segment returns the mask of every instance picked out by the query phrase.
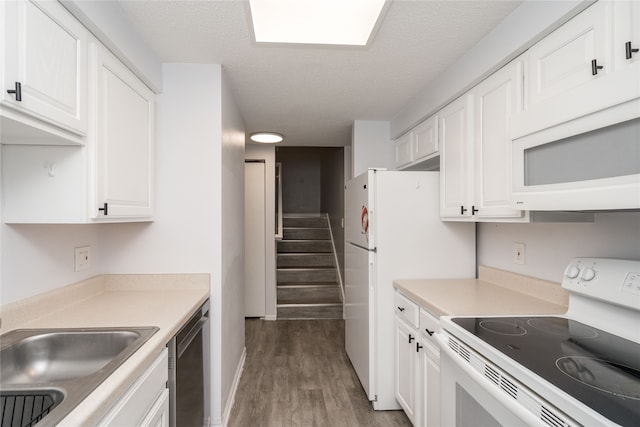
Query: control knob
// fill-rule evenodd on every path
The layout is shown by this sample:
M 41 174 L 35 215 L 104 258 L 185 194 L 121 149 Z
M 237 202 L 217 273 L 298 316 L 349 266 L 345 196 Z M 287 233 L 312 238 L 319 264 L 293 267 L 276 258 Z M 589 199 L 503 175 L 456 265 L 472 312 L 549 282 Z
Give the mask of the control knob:
M 580 279 L 587 281 L 593 280 L 596 274 L 595 270 L 589 267 L 583 269 L 580 275 Z
M 569 265 L 566 270 L 565 272 L 565 276 L 570 279 L 575 279 L 580 274 L 580 270 L 577 266 L 573 265 Z

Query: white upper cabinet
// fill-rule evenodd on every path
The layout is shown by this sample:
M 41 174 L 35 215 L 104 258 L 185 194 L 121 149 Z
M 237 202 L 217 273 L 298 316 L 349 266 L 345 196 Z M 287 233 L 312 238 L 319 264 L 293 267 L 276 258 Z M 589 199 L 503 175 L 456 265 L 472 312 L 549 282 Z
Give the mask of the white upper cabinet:
M 89 32 L 57 1 L 0 1 L 2 52 L 0 71 L 2 75 L 2 93 L 0 97 L 4 125 L 11 126 L 11 122 L 46 125 L 51 125 L 76 135 L 76 142 L 81 141 L 80 136 L 86 135 L 88 126 L 87 115 L 87 48 Z M 4 142 L 26 142 L 18 140 L 11 141 L 12 136 L 19 139 L 20 135 L 7 134 L 3 133 Z
M 511 208 L 512 176 L 511 164 L 512 148 L 509 125 L 511 116 L 522 110 L 523 100 L 522 74 L 523 62 L 517 61 L 504 67 L 481 83 L 472 90 L 475 105 L 474 112 L 474 141 L 475 161 L 474 166 L 475 195 L 472 209 L 478 218 L 523 218 L 523 211 Z
M 523 99 L 523 71 L 525 63 L 522 58 L 518 58 L 495 73 L 473 88 L 468 93 L 452 103 L 439 112 L 439 128 L 441 177 L 440 214 L 443 219 L 473 221 L 528 221 L 528 216 L 525 212 L 511 208 L 512 176 L 511 163 L 512 151 L 510 133 L 510 118 L 517 112 L 522 111 Z
M 640 98 L 640 62 L 634 49 L 640 47 L 638 32 L 640 7 L 637 1 L 616 1 L 600 0 L 595 3 L 531 47 L 528 53 L 529 66 L 525 78 L 527 82 L 528 100 L 524 113 L 515 115 L 511 123 L 511 138 L 517 139 L 591 115 L 607 116 L 605 125 L 621 121 L 615 109 L 626 108 L 625 104 Z M 588 130 L 584 126 L 571 131 L 575 133 Z M 627 42 L 632 56 L 627 60 Z
M 96 193 L 93 217 L 101 219 L 115 219 L 121 217 L 150 217 L 153 212 L 153 152 L 154 130 L 154 93 L 145 85 L 110 52 L 105 47 L 91 45 L 92 54 L 97 59 L 91 63 L 95 65 L 97 96 L 95 144 L 96 148 Z
M 414 128 L 399 138 L 395 140 L 395 165 L 397 169 L 402 169 L 419 164 L 425 161 L 436 157 L 439 153 L 438 124 L 438 117 L 435 115 L 428 118 L 419 124 Z
M 470 216 L 473 187 L 473 134 L 472 130 L 473 122 L 473 95 L 467 94 L 454 101 L 438 113 L 439 121 L 440 159 L 440 215 L 444 218 L 457 218 Z

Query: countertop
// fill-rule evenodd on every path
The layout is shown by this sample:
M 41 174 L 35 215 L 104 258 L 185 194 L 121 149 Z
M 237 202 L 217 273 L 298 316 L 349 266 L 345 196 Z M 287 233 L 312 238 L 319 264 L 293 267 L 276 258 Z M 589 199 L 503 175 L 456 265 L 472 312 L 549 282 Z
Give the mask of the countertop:
M 172 274 L 168 275 L 110 275 L 100 276 L 31 298 L 0 307 L 2 318 L 2 332 L 20 328 L 55 328 L 156 326 L 160 329 L 139 349 L 72 411 L 58 426 L 95 425 L 131 385 L 151 364 L 168 342 L 188 319 L 209 297 L 209 276 L 205 274 L 187 275 Z
M 568 293 L 561 288 L 560 284 L 487 267 L 481 265 L 479 279 L 434 279 L 398 280 L 394 281 L 394 287 L 415 302 L 437 316 L 490 315 L 560 314 L 567 312 Z

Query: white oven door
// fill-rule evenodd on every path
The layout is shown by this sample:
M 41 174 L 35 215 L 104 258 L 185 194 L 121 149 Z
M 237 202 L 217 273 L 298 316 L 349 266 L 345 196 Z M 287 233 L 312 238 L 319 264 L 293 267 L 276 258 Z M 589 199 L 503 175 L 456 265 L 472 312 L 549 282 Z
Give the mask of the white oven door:
M 482 427 L 503 426 L 507 427 L 524 426 L 566 426 L 575 425 L 571 420 L 547 410 L 547 406 L 515 380 L 509 378 L 479 355 L 458 343 L 455 339 L 453 343 L 447 334 L 437 334 L 437 340 L 441 350 L 441 383 L 440 387 L 441 417 L 442 426 L 451 427 Z

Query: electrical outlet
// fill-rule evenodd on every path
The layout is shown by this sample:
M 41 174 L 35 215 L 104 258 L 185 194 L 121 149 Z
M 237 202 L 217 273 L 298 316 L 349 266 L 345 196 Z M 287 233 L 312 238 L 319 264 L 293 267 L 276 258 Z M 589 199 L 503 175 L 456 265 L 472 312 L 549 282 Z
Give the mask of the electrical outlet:
M 91 246 L 84 246 L 82 247 L 75 247 L 75 270 L 76 272 L 90 268 L 91 256 Z
M 523 243 L 517 243 L 517 242 L 513 244 L 513 262 L 516 264 L 525 264 L 525 244 Z

